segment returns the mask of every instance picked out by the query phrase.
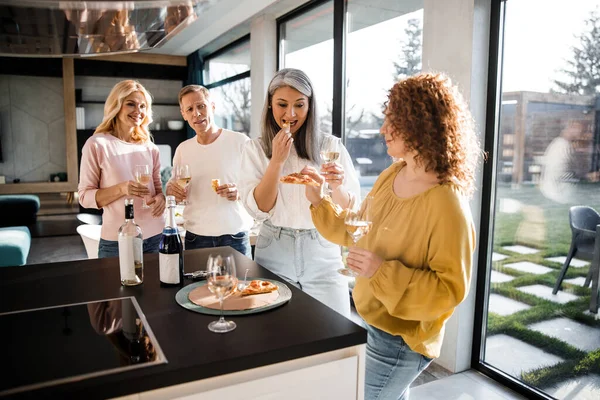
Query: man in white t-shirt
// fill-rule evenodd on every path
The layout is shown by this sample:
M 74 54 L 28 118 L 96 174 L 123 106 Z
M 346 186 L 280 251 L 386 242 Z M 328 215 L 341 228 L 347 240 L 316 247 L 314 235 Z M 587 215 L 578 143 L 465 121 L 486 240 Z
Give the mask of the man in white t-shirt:
M 239 200 L 239 195 L 237 186 L 238 174 L 240 170 L 242 149 L 249 138 L 244 134 L 220 128 L 215 125 L 214 118 L 215 103 L 211 101 L 209 90 L 198 85 L 188 85 L 180 90 L 179 101 L 182 116 L 196 133 L 196 137 L 186 140 L 177 147 L 173 160 L 173 176 L 166 188 L 167 195 L 174 195 L 178 201 L 185 199 L 187 203 L 183 212 L 184 226 L 186 230 L 185 250 L 200 248 L 230 246 L 250 257 L 251 253 L 248 232 L 252 225 L 253 221 Z M 175 173 L 178 165 L 188 164 L 192 175 L 190 182 L 186 189 L 176 184 Z M 220 183 L 213 188 L 212 181 L 218 179 Z
M 545 152 L 543 168 L 540 183 L 540 189 L 544 196 L 558 203 L 563 204 L 571 203 L 576 200 L 575 191 L 578 180 L 574 168 L 575 157 L 573 144 L 583 133 L 584 127 L 580 120 L 569 120 L 566 123 L 559 136 L 552 140 Z

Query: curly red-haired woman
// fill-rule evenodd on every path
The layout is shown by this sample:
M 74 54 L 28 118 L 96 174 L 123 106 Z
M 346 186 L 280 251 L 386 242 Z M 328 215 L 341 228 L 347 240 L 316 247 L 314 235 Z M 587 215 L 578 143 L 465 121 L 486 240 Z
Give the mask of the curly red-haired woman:
M 468 201 L 473 189 L 475 169 L 480 152 L 469 110 L 456 88 L 445 75 L 424 73 L 400 81 L 390 89 L 385 111 L 385 120 L 380 132 L 384 136 L 389 155 L 400 160 L 381 173 L 371 192 L 372 230 L 354 246 L 344 228 L 345 211 L 335 205 L 316 188 L 307 187 L 306 194 L 311 204 L 312 218 L 317 229 L 326 238 L 334 243 L 351 246 L 347 260 L 348 267 L 358 273 L 353 295 L 357 310 L 365 322 L 368 332 L 365 389 L 365 399 L 407 399 L 410 384 L 431 361 L 440 354 L 445 324 L 458 304 L 464 300 L 468 291 L 476 236 Z M 314 169 L 307 167 L 304 171 L 320 182 L 324 180 Z

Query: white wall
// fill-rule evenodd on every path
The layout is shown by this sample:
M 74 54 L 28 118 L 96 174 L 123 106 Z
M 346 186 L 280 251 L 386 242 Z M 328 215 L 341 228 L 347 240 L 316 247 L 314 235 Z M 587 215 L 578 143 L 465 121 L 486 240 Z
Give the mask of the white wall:
M 423 70 L 433 70 L 447 73 L 459 87 L 469 104 L 480 135 L 480 140 L 483 148 L 486 107 L 488 54 L 489 40 L 490 0 L 425 0 L 423 39 Z M 476 280 L 479 267 L 477 263 L 479 247 L 477 247 L 474 257 L 470 292 L 466 300 L 457 309 L 447 324 L 442 354 L 435 362 L 453 372 L 459 372 L 470 368 L 474 316 Z M 471 204 L 476 229 L 479 230 L 481 210 L 481 169 L 480 167 L 477 184 L 477 190 Z
M 250 137 L 253 138 L 260 136 L 260 124 L 265 98 L 269 83 L 277 70 L 277 41 L 276 20 L 274 15 L 266 14 L 253 19 L 251 23 L 251 126 Z
M 12 183 L 15 178 L 20 179 L 21 183 L 28 182 L 48 182 L 52 173 L 67 172 L 63 90 L 63 83 L 61 78 L 7 75 L 0 75 L 0 134 L 3 160 L 0 164 L 0 175 L 5 176 L 7 183 Z

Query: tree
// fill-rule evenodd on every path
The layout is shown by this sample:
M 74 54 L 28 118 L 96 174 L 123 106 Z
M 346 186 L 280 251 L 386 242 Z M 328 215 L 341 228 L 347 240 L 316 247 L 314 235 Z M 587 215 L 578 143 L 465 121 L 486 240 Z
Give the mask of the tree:
M 421 21 L 418 19 L 408 19 L 407 26 L 404 30 L 407 39 L 401 41 L 401 54 L 398 62 L 393 62 L 394 70 L 393 76 L 394 82 L 403 78 L 414 75 L 420 72 L 422 67 L 422 34 Z M 375 125 L 379 126 L 383 125 L 384 117 L 379 113 L 370 112 L 370 116 L 373 120 Z
M 234 119 L 240 123 L 243 132 L 249 134 L 251 126 L 251 117 L 250 113 L 251 101 L 251 90 L 250 79 L 242 79 L 221 87 L 220 90 L 229 112 L 234 116 Z
M 554 80 L 554 83 L 557 87 L 556 92 L 569 94 L 588 95 L 592 95 L 600 93 L 600 17 L 597 9 L 591 12 L 590 16 L 585 22 L 585 26 L 584 31 L 575 37 L 580 41 L 579 46 L 572 46 L 572 59 L 566 61 L 567 67 L 560 70 L 566 76 L 565 80 Z
M 394 78 L 395 81 L 406 77 L 414 75 L 420 72 L 422 67 L 421 65 L 422 59 L 421 55 L 422 51 L 422 31 L 420 19 L 411 19 L 407 21 L 408 26 L 404 29 L 407 39 L 402 41 L 401 40 L 403 57 L 401 55 L 399 62 L 394 62 L 393 64 L 395 69 Z

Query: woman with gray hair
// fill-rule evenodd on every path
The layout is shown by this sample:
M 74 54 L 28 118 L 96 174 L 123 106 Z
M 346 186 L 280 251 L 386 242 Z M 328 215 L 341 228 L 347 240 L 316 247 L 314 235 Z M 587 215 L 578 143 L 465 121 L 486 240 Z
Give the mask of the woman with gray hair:
M 288 68 L 278 71 L 269 85 L 262 116 L 260 137 L 247 143 L 243 152 L 240 185 L 241 198 L 246 208 L 253 217 L 262 224 L 256 244 L 255 255 L 256 262 L 267 268 L 343 315 L 350 316 L 350 304 L 347 279 L 337 273 L 342 264 L 340 247 L 324 239 L 316 230 L 311 218 L 309 203 L 304 194 L 304 186 L 280 183 L 280 177 L 300 171 L 307 166 L 320 169 L 329 184 L 332 200 L 343 208 L 349 207 L 360 195 L 360 186 L 350 156 L 337 137 L 324 134 L 318 128 L 317 104 L 312 83 L 303 71 Z M 321 151 L 330 149 L 333 142 L 339 150 L 339 161 L 322 164 Z

